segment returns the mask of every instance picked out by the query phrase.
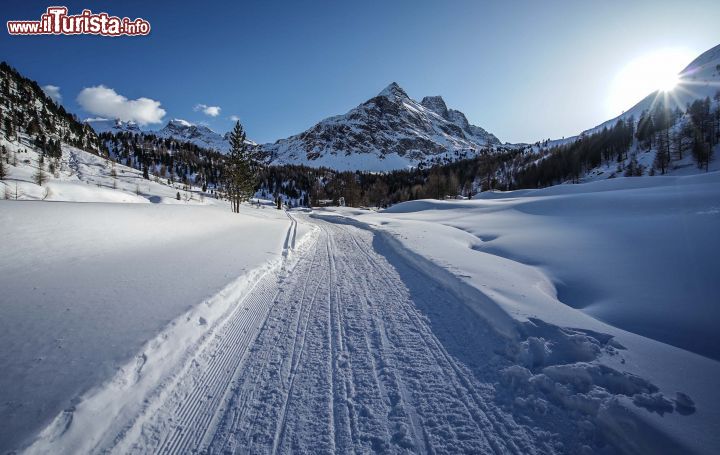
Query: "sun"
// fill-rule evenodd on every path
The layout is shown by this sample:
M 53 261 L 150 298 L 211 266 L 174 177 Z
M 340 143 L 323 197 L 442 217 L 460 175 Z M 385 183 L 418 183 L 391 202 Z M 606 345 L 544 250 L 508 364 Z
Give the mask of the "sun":
M 672 75 L 669 75 L 658 80 L 658 89 L 664 92 L 668 92 L 673 90 L 678 84 L 680 80 L 679 76 L 676 74 Z
M 628 63 L 616 76 L 613 81 L 608 98 L 608 107 L 610 115 L 617 115 L 628 109 L 651 93 L 657 91 L 670 92 L 674 90 L 680 81 L 679 72 L 683 70 L 687 64 L 691 62 L 696 53 L 690 50 L 681 48 L 669 48 L 658 50 L 641 56 Z

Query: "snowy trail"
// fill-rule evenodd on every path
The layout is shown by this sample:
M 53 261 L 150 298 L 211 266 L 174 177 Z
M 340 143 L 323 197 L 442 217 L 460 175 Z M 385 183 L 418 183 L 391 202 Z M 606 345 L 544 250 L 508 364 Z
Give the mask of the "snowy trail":
M 494 388 L 477 372 L 497 370 L 495 352 L 503 349 L 505 341 L 459 300 L 392 254 L 370 231 L 350 225 L 311 220 L 321 228 L 312 243 L 303 248 L 294 268 L 269 275 L 257 283 L 211 340 L 198 353 L 170 387 L 127 429 L 96 449 L 124 453 L 189 453 L 197 450 L 209 453 L 282 453 L 413 452 L 552 453 L 553 447 L 529 427 L 517 424 L 511 415 L 494 404 Z M 294 234 L 288 233 L 288 245 L 292 246 Z

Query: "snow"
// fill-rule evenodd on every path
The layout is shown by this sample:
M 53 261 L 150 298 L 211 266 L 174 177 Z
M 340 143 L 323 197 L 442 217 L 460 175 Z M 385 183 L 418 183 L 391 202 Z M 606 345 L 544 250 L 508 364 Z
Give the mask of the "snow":
M 97 133 L 109 132 L 114 133 L 122 132 L 139 133 L 142 131 L 139 125 L 132 121 L 122 121 L 117 119 L 93 118 L 89 118 L 84 121 Z
M 240 214 L 230 214 L 226 203 L 198 190 L 141 178 L 142 173 L 68 146 L 45 185 L 32 183 L 40 158 L 23 135 L 19 142 L 2 141 L 20 163 L 9 167 L 4 192 L 16 201 L 0 200 L 0 288 L 3 294 L 0 309 L 0 451 L 22 450 L 28 453 L 271 452 L 678 453 L 718 453 L 720 347 L 717 272 L 720 268 L 720 172 L 693 175 L 684 162 L 669 176 L 601 180 L 536 190 L 481 193 L 475 200 L 407 202 L 380 212 L 348 208 L 287 212 L 244 205 Z M 370 148 L 368 153 L 325 153 L 312 163 L 350 169 L 385 170 L 412 165 L 413 158 Z M 380 94 L 398 98 L 406 114 L 440 122 L 442 115 L 408 98 L 395 83 Z M 341 116 L 326 120 L 362 135 L 360 125 Z M 458 142 L 431 129 L 427 136 L 449 148 Z M 201 130 L 188 122 L 170 121 L 172 128 Z M 288 159 L 305 160 L 284 143 Z M 463 114 L 450 110 L 454 123 L 463 123 Z M 703 72 L 715 54 L 699 60 Z M 441 111 L 440 98 L 426 101 Z M 644 163 L 652 160 L 651 152 L 638 157 Z M 414 126 L 409 134 L 427 134 Z
M 14 200 L 17 188 L 17 200 L 32 200 L 94 202 L 152 203 L 196 205 L 214 205 L 225 206 L 225 204 L 196 187 L 185 187 L 181 184 L 166 184 L 164 179 L 144 179 L 140 170 L 118 164 L 71 146 L 62 144 L 62 156 L 56 164 L 56 175 L 48 171 L 51 159 L 46 159 L 43 167 L 47 181 L 44 185 L 40 186 L 35 183 L 34 176 L 39 166 L 40 155 L 31 144 L 29 138 L 23 135 L 19 141 L 11 141 L 1 138 L 0 143 L 6 147 L 10 157 L 15 156 L 18 166 L 6 165 L 8 177 L 0 183 L 0 195 Z M 180 201 L 176 198 L 180 192 Z
M 188 127 L 193 126 L 193 124 L 183 119 L 171 119 L 168 124 L 174 125 L 182 127 Z
M 190 142 L 200 147 L 214 150 L 223 153 L 229 152 L 230 145 L 226 135 L 222 135 L 201 124 L 197 125 L 182 119 L 171 119 L 161 130 L 148 132 L 164 138 L 172 138 L 177 140 Z M 246 141 L 250 144 L 255 144 L 251 141 Z
M 46 170 L 51 159 L 45 159 L 47 182 L 41 186 L 32 182 L 39 163 L 39 155 L 23 135 L 20 142 L 1 140 L 18 165 L 7 164 L 8 178 L 2 181 L 2 191 L 10 200 L 0 200 L 0 287 L 2 291 L 0 310 L 0 371 L 0 452 L 27 445 L 38 431 L 57 418 L 64 422 L 85 395 L 98 390 L 110 390 L 142 369 L 164 379 L 168 366 L 177 364 L 186 347 L 202 338 L 256 279 L 279 265 L 291 239 L 301 239 L 309 230 L 266 204 L 259 208 L 243 205 L 240 214 L 230 214 L 229 205 L 195 189 L 143 179 L 140 172 L 64 144 L 55 176 Z M 107 400 L 101 404 L 106 408 L 127 409 L 139 403 L 128 398 L 126 402 Z M 133 389 L 141 404 L 152 384 L 135 384 Z
M 330 223 L 296 214 L 304 222 L 318 226 L 302 243 L 293 244 L 281 267 L 260 277 L 238 304 L 199 342 L 191 346 L 181 367 L 153 393 L 148 395 L 136 414 L 103 403 L 126 403 L 154 372 L 146 369 L 144 356 L 127 367 L 128 372 L 106 388 L 80 402 L 68 415 L 59 416 L 30 447 L 29 454 L 49 451 L 132 453 L 167 452 L 173 453 L 250 451 L 259 453 L 408 451 L 557 453 L 560 436 L 535 429 L 496 402 L 493 383 L 499 376 L 497 365 L 508 365 L 496 353 L 506 349 L 505 343 L 484 320 L 471 313 L 458 297 L 417 271 L 369 231 L 356 226 Z M 564 442 L 572 447 L 577 438 L 572 436 Z
M 352 452 L 391 451 L 562 453 L 662 452 L 715 453 L 720 441 L 714 430 L 720 420 L 720 393 L 716 386 L 720 365 L 713 357 L 718 339 L 708 328 L 718 315 L 711 303 L 718 292 L 711 272 L 718 270 L 719 172 L 690 176 L 616 179 L 536 190 L 484 193 L 477 200 L 408 202 L 380 212 L 347 208 L 291 212 L 245 207 L 240 217 L 212 206 L 190 205 L 27 202 L 2 201 L 0 209 L 10 241 L 2 245 L 2 287 L 20 298 L 2 308 L 0 334 L 11 355 L 1 359 L 12 373 L 0 391 L 26 398 L 21 407 L 7 397 L 2 440 L 11 449 L 28 442 L 27 453 L 148 452 Z
M 507 267 L 520 267 L 523 273 L 541 273 L 545 279 L 535 279 L 550 285 L 564 303 L 613 325 L 714 358 L 720 358 L 720 340 L 708 315 L 720 316 L 714 306 L 714 293 L 717 289 L 712 275 L 720 266 L 720 258 L 716 253 L 720 245 L 715 234 L 720 219 L 715 216 L 720 198 L 720 172 L 692 176 L 623 178 L 578 185 L 563 185 L 540 190 L 482 193 L 476 201 L 417 201 L 398 205 L 383 212 L 383 216 L 406 223 L 433 223 L 432 229 L 444 229 L 436 225 L 454 227 L 453 241 L 464 245 L 477 255 L 511 261 Z M 446 235 L 422 246 L 424 254 L 441 254 L 445 247 L 437 244 L 451 241 Z M 531 317 L 535 314 L 516 306 L 515 311 Z M 476 270 L 473 274 L 480 275 L 490 271 Z
M 238 278 L 280 257 L 289 223 L 282 211 L 244 207 L 241 216 L 216 208 L 166 205 L 104 204 L 0 201 L 0 229 L 4 237 L 0 251 L 0 279 L 3 291 L 3 304 L 0 308 L 0 343 L 4 347 L 2 356 L 3 374 L 0 378 L 0 400 L 3 404 L 0 438 L 3 451 L 22 441 L 61 411 L 74 405 L 84 392 L 112 378 L 118 368 L 134 357 L 145 343 L 169 324 L 184 324 L 182 314 L 196 307 L 197 313 L 187 325 L 196 326 L 199 316 L 210 322 L 220 309 L 213 308 L 209 299 Z
M 713 429 L 720 421 L 720 396 L 714 381 L 720 372 L 717 297 L 719 289 L 716 274 L 720 267 L 720 204 L 720 172 L 689 176 L 621 178 L 578 185 L 562 185 L 541 190 L 483 193 L 474 201 L 417 201 L 400 204 L 378 213 L 351 209 L 330 209 L 327 214 L 346 216 L 370 225 L 408 259 L 462 296 L 478 290 L 482 296 L 466 300 L 502 334 L 512 329 L 508 316 L 522 325 L 519 365 L 506 371 L 509 383 L 518 386 L 522 406 L 546 406 L 536 398 L 540 391 L 565 410 L 578 409 L 619 446 L 630 444 L 642 452 L 662 450 L 675 446 L 700 453 L 713 453 L 720 443 Z M 633 425 L 646 431 L 633 434 L 618 426 L 617 419 L 633 421 Z M 698 412 L 686 413 L 685 397 L 696 404 Z
M 98 133 L 108 132 L 115 133 L 129 132 L 136 134 L 153 134 L 159 137 L 166 138 L 170 138 L 185 142 L 189 142 L 206 149 L 211 149 L 225 154 L 229 149 L 229 142 L 226 136 L 216 132 L 203 125 L 197 125 L 183 119 L 173 118 L 162 128 L 158 130 L 141 128 L 134 122 L 126 122 L 115 119 L 93 118 L 84 120 Z M 248 144 L 255 145 L 255 143 L 248 140 Z

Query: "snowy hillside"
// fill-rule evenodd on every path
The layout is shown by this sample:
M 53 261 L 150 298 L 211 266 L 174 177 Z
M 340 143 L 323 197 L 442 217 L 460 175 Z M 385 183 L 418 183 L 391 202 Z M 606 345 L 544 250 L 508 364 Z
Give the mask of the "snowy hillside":
M 53 101 L 34 83 L 3 63 L 0 67 L 0 110 L 3 114 L 0 129 L 0 153 L 3 175 L 0 185 L 0 198 L 15 200 L 34 200 L 96 202 L 211 203 L 211 193 L 204 193 L 188 184 L 171 183 L 156 176 L 144 176 L 141 171 L 120 164 L 108 159 L 110 155 L 106 146 L 87 123 L 81 123 Z M 114 132 L 138 132 L 140 128 L 134 123 L 97 121 Z
M 720 111 L 720 45 L 701 54 L 680 73 L 677 86 L 669 92 L 656 91 L 619 116 L 585 131 L 580 135 L 559 140 L 539 142 L 532 146 L 529 157 L 535 164 L 559 152 L 583 148 L 581 143 L 603 135 L 607 138 L 614 128 L 621 130 L 626 124 L 634 134 L 625 152 L 619 154 L 616 160 L 605 160 L 601 163 L 591 160 L 583 166 L 582 172 L 564 176 L 567 180 L 588 182 L 626 175 L 636 176 L 661 174 L 682 175 L 720 169 L 720 165 L 715 157 L 720 153 L 720 136 L 717 131 L 718 118 L 716 113 Z M 527 179 L 522 179 L 522 174 L 525 169 L 522 165 L 515 171 L 527 185 Z M 553 166 L 558 167 L 563 164 L 555 162 Z M 597 149 L 591 153 L 601 153 Z
M 345 114 L 325 119 L 301 134 L 269 144 L 262 145 L 263 151 L 268 154 L 268 161 L 273 164 L 303 164 L 315 167 L 323 166 L 338 170 L 388 171 L 428 163 L 474 156 L 500 144 L 497 138 L 479 127 L 470 124 L 461 112 L 447 108 L 442 98 L 438 96 L 424 98 L 421 103 L 411 99 L 398 84 L 392 83 L 376 96 Z
M 714 98 L 720 88 L 720 44 L 701 54 L 679 73 L 679 83 L 672 91 L 666 93 L 659 91 L 654 92 L 616 118 L 607 121 L 593 128 L 587 130 L 582 134 L 590 134 L 601 130 L 605 127 L 611 127 L 620 119 L 627 119 L 632 117 L 637 121 L 644 110 L 650 110 L 656 103 L 667 103 L 673 108 L 685 109 L 695 99 Z
M 536 143 L 514 166 L 510 187 L 521 188 L 535 188 L 561 183 L 587 182 L 623 176 L 686 175 L 720 169 L 720 161 L 716 158 L 720 152 L 720 46 L 716 46 L 698 57 L 680 73 L 678 83 L 673 90 L 654 92 L 623 114 L 577 136 L 561 140 Z
M 34 143 L 39 147 L 47 149 L 50 156 L 57 152 L 57 147 L 60 142 L 95 153 L 102 153 L 102 145 L 93 130 L 87 125 L 81 123 L 61 106 L 48 97 L 36 82 L 24 77 L 16 70 L 3 61 L 0 65 L 0 130 L 0 137 L 16 139 L 20 133 L 25 133 L 32 138 Z
M 142 171 L 116 163 L 112 161 L 68 145 L 62 145 L 59 158 L 45 158 L 26 135 L 20 133 L 19 140 L 8 141 L 0 136 L 0 144 L 5 150 L 5 157 L 10 164 L 5 165 L 7 176 L 0 184 L 0 198 L 15 200 L 74 201 L 83 202 L 113 202 L 189 204 L 224 204 L 210 193 L 189 185 L 178 183 L 169 184 L 166 180 L 157 178 L 144 179 Z
M 331 213 L 351 217 L 380 231 L 390 247 L 404 253 L 410 261 L 465 297 L 466 304 L 502 329 L 519 332 L 519 365 L 506 369 L 507 379 L 515 388 L 513 408 L 518 412 L 541 405 L 543 416 L 559 415 L 560 410 L 574 409 L 578 420 L 587 419 L 588 426 L 630 453 L 714 453 L 720 442 L 713 428 L 720 419 L 720 396 L 714 378 L 720 373 L 717 298 L 720 288 L 715 275 L 720 266 L 718 232 L 720 224 L 720 172 L 692 176 L 628 178 L 577 185 L 556 186 L 542 190 L 484 193 L 473 201 L 417 201 L 400 204 L 379 213 L 350 209 L 335 209 Z M 637 384 L 653 384 L 644 392 L 619 385 L 626 378 Z M 585 335 L 594 347 L 583 353 L 581 347 Z M 689 396 L 697 409 L 684 409 Z M 573 349 L 566 345 L 568 336 L 575 338 Z M 524 328 L 514 329 L 507 316 Z

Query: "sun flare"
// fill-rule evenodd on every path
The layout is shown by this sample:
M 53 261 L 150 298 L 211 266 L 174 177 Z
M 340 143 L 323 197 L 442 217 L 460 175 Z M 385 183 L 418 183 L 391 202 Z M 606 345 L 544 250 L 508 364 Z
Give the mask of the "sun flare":
M 664 92 L 668 92 L 673 90 L 678 84 L 680 80 L 678 75 L 671 75 L 659 81 L 658 89 Z
M 679 48 L 671 48 L 660 50 L 638 57 L 627 64 L 616 76 L 612 84 L 608 100 L 608 107 L 611 115 L 617 115 L 631 107 L 650 93 L 657 91 L 670 92 L 675 89 L 680 81 L 679 72 L 693 59 L 694 53 L 690 50 Z

